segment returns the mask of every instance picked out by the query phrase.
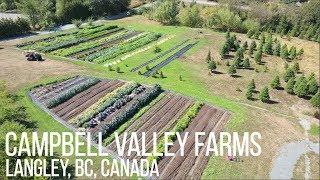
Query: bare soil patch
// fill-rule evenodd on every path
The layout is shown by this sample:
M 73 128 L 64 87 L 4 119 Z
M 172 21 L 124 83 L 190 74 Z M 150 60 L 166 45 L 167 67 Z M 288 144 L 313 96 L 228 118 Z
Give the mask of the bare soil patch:
M 42 78 L 46 77 L 50 77 L 66 75 L 73 75 L 78 74 L 84 71 L 83 69 L 75 65 L 70 64 L 66 62 L 55 61 L 45 58 L 44 62 L 27 61 L 22 51 L 16 49 L 14 45 L 22 41 L 19 39 L 14 39 L 16 40 L 4 41 L 0 42 L 0 47 L 4 48 L 0 50 L 0 69 L 1 67 L 0 76 L 0 80 L 5 81 L 10 91 L 11 90 L 16 90 L 26 85 L 37 82 Z

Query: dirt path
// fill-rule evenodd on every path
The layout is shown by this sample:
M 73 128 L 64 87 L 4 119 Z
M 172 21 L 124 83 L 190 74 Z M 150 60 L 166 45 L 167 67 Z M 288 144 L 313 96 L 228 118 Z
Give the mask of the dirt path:
M 319 143 L 314 143 L 310 141 L 308 137 L 308 133 L 307 133 L 310 127 L 310 123 L 306 120 L 302 119 L 300 123 L 303 127 L 305 131 L 306 139 L 302 141 L 295 142 L 291 142 L 283 146 L 280 150 L 271 170 L 270 177 L 272 179 L 289 179 L 293 178 L 293 170 L 294 172 L 295 165 L 298 161 L 300 157 L 309 152 L 314 152 L 318 154 L 319 154 Z M 311 176 L 310 169 L 310 160 L 309 158 L 305 158 L 305 163 L 306 167 L 305 176 L 304 178 L 307 179 Z
M 0 41 L 0 81 L 5 81 L 7 86 L 8 86 L 9 90 L 16 90 L 28 84 L 37 82 L 44 77 L 52 77 L 64 75 L 74 75 L 84 71 L 83 69 L 75 65 L 69 63 L 63 62 L 55 61 L 48 59 L 42 62 L 35 62 L 27 61 L 22 51 L 17 49 L 14 45 L 19 43 L 22 39 L 13 39 L 15 40 Z

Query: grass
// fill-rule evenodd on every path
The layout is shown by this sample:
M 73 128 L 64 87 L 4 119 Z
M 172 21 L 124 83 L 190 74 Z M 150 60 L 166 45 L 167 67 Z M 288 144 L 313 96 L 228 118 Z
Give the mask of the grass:
M 319 136 L 320 134 L 320 129 L 319 125 L 315 124 L 312 124 L 310 130 L 309 128 L 309 133 L 314 136 Z
M 274 120 L 277 116 L 274 114 L 262 118 L 260 110 L 250 108 L 251 113 L 241 102 L 268 109 L 274 112 L 288 113 L 290 111 L 287 105 L 291 105 L 300 100 L 296 97 L 287 95 L 284 91 L 271 90 L 271 97 L 279 100 L 280 104 L 264 104 L 258 101 L 249 101 L 245 100 L 244 95 L 247 84 L 251 79 L 255 79 L 257 84 L 258 89 L 265 85 L 269 84 L 271 78 L 270 74 L 281 74 L 282 64 L 282 59 L 271 57 L 264 57 L 269 69 L 267 73 L 258 73 L 248 70 L 239 70 L 238 73 L 243 77 L 239 78 L 232 78 L 226 74 L 208 76 L 208 71 L 204 60 L 210 47 L 212 55 L 215 60 L 220 62 L 219 58 L 218 50 L 224 39 L 224 34 L 208 30 L 198 29 L 191 29 L 186 27 L 162 26 L 156 23 L 137 16 L 114 21 L 108 21 L 108 23 L 138 30 L 147 30 L 153 32 L 159 32 L 168 35 L 174 35 L 176 36 L 172 39 L 158 46 L 164 51 L 172 47 L 183 40 L 189 37 L 193 37 L 193 41 L 199 41 L 199 43 L 186 53 L 184 57 L 174 61 L 160 70 L 164 73 L 165 79 L 140 76 L 137 72 L 129 72 L 132 68 L 156 56 L 157 55 L 153 52 L 154 48 L 138 54 L 116 65 L 113 69 L 120 67 L 122 74 L 115 71 L 108 71 L 108 68 L 102 65 L 95 64 L 78 61 L 71 61 L 65 58 L 47 54 L 47 58 L 59 61 L 64 61 L 80 66 L 84 71 L 82 74 L 103 78 L 128 80 L 150 85 L 158 83 L 165 89 L 184 95 L 193 97 L 197 100 L 204 101 L 215 106 L 226 109 L 232 112 L 232 116 L 227 125 L 225 131 L 239 131 L 254 130 L 265 127 L 267 133 L 273 133 L 279 130 L 275 124 L 273 128 L 269 128 L 274 121 L 265 121 L 267 117 Z M 267 154 L 258 159 L 268 163 L 264 165 L 258 164 L 254 158 L 249 159 L 246 164 L 249 169 L 238 163 L 231 163 L 223 157 L 211 157 L 207 167 L 204 172 L 202 178 L 206 179 L 219 178 L 254 177 L 266 178 L 269 170 L 268 167 L 272 159 Z M 264 138 L 264 144 L 272 143 L 276 138 L 269 134 L 266 136 L 271 138 Z M 222 73 L 226 73 L 226 67 L 223 65 L 217 67 Z M 40 120 L 41 128 L 49 128 Z M 236 88 L 242 89 L 243 93 L 236 92 Z M 166 56 L 156 61 L 161 62 Z M 265 149 L 264 153 L 268 153 L 269 149 Z M 180 75 L 183 81 L 178 80 Z M 254 64 L 252 58 L 250 64 Z M 251 167 L 249 163 L 255 163 Z M 280 143 L 281 141 L 286 138 L 280 138 Z M 33 113 L 41 110 L 37 109 Z M 279 121 L 284 123 L 287 121 Z M 283 128 L 280 132 L 283 133 Z M 266 122 L 271 124 L 264 124 Z M 257 114 L 256 116 L 251 114 Z

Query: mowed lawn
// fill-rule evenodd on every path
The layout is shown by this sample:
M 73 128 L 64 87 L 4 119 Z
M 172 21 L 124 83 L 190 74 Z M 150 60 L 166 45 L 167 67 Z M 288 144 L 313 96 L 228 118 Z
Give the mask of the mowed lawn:
M 199 42 L 181 58 L 174 61 L 160 70 L 164 73 L 165 79 L 151 77 L 147 78 L 135 72 L 129 72 L 132 68 L 156 56 L 153 48 L 135 55 L 112 67 L 114 69 L 119 66 L 121 73 L 110 71 L 102 64 L 94 64 L 78 61 L 73 61 L 66 58 L 50 55 L 45 55 L 46 58 L 54 60 L 62 61 L 76 65 L 82 70 L 80 74 L 95 76 L 105 78 L 131 80 L 146 84 L 160 84 L 164 89 L 176 92 L 185 95 L 190 96 L 196 99 L 205 101 L 215 106 L 226 109 L 232 112 L 232 116 L 225 130 L 230 132 L 261 131 L 263 138 L 261 141 L 263 151 L 261 157 L 245 157 L 243 163 L 231 163 L 224 157 L 212 157 L 203 175 L 203 178 L 228 178 L 245 177 L 268 178 L 268 174 L 278 147 L 287 141 L 300 139 L 302 135 L 295 120 L 277 116 L 273 111 L 277 108 L 272 108 L 272 112 L 268 112 L 254 108 L 244 106 L 239 102 L 252 103 L 245 100 L 242 93 L 233 93 L 236 88 L 233 84 L 235 80 L 225 74 L 222 75 L 217 78 L 208 76 L 208 72 L 206 68 L 205 57 L 209 48 L 214 47 L 212 53 L 215 58 L 220 50 L 218 48 L 223 42 L 224 33 L 214 32 L 210 30 L 200 29 L 193 29 L 185 27 L 164 26 L 140 16 L 135 16 L 113 21 L 107 21 L 107 23 L 134 29 L 162 33 L 166 36 L 174 35 L 173 38 L 158 46 L 165 51 L 187 39 L 192 39 L 187 44 L 195 41 Z M 39 128 L 43 131 L 63 131 L 67 130 L 63 126 L 56 122 L 54 127 L 49 125 L 53 119 L 30 102 L 30 99 L 26 98 L 27 88 L 20 92 L 24 97 L 24 102 L 32 119 L 39 121 Z M 270 105 L 264 106 L 262 103 L 254 102 L 254 105 L 261 106 L 268 109 Z M 249 79 L 237 82 L 245 87 Z M 175 52 L 161 58 L 154 64 L 160 62 Z M 216 88 L 220 81 L 221 78 L 221 88 Z M 141 69 L 142 73 L 146 71 L 145 67 Z M 215 38 L 207 38 L 207 35 Z M 251 71 L 245 74 L 255 73 Z M 221 68 L 225 72 L 225 67 Z M 182 76 L 182 81 L 178 78 Z M 288 135 L 284 137 L 286 131 Z M 52 80 L 57 78 L 48 78 Z M 229 87 L 233 85 L 233 89 Z M 116 60 L 116 58 L 109 61 Z

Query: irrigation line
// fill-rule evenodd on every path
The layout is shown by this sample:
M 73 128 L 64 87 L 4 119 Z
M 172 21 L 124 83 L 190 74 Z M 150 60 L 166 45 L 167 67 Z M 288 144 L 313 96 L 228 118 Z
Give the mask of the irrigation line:
M 196 43 L 186 45 L 186 46 L 181 49 L 165 60 L 161 62 L 143 74 L 144 76 L 148 77 L 156 72 L 156 71 L 165 66 L 174 60 L 180 57 L 186 52 L 194 46 L 197 42 L 194 42 Z
M 139 65 L 140 66 L 134 67 L 135 68 L 131 69 L 131 72 L 134 72 L 145 66 L 146 66 L 151 63 L 164 56 L 168 54 L 176 49 L 181 46 L 188 41 L 190 40 L 188 39 L 170 49 L 160 54 L 154 58 Z

